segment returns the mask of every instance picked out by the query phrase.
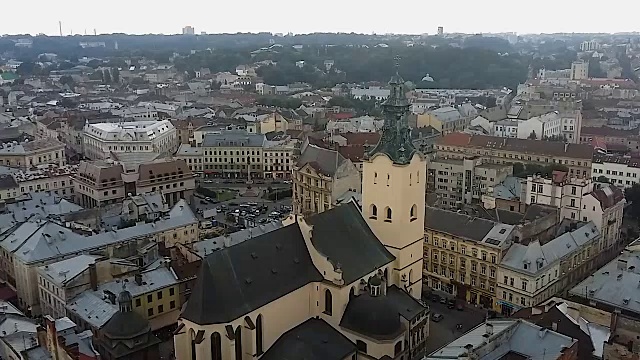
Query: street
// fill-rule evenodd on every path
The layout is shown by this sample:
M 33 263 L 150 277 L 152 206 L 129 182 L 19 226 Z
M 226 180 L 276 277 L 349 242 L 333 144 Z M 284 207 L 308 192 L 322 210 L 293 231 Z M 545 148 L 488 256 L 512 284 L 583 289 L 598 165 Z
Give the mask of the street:
M 429 305 L 431 315 L 436 314 L 443 314 L 443 319 L 438 322 L 430 320 L 429 331 L 429 336 L 427 337 L 426 354 L 428 354 L 451 342 L 478 325 L 485 320 L 486 312 L 485 310 L 473 307 L 465 307 L 463 311 L 452 309 L 448 309 L 446 304 L 441 304 L 438 302 L 434 302 L 429 299 L 425 298 L 425 302 Z M 456 329 L 456 324 L 462 324 L 462 329 Z

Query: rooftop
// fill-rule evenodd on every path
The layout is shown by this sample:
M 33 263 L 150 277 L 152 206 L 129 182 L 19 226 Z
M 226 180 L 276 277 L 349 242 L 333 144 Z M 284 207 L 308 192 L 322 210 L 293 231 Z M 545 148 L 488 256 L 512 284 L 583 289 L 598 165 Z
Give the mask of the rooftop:
M 127 277 L 102 284 L 98 288 L 98 293 L 104 292 L 105 293 L 110 292 L 116 296 L 123 290 L 123 283 L 126 284 L 126 290 L 129 291 L 134 298 L 138 296 L 146 294 L 177 284 L 178 280 L 176 275 L 171 268 L 165 266 L 142 272 L 141 272 L 139 277 L 140 283 L 136 282 L 135 276 Z
M 94 264 L 102 257 L 95 255 L 79 255 L 74 257 L 47 265 L 38 268 L 39 273 L 53 283 L 60 285 L 64 285 L 89 268 L 90 264 Z
M 598 270 L 589 277 L 577 285 L 569 291 L 569 295 L 586 299 L 590 301 L 597 302 L 629 312 L 637 314 L 640 314 L 640 275 L 640 242 L 637 240 L 632 243 L 623 251 L 621 255 Z
M 438 146 L 452 146 L 477 149 L 490 149 L 508 151 L 536 155 L 552 156 L 591 160 L 593 156 L 593 149 L 591 145 L 587 144 L 565 144 L 561 142 L 556 142 L 527 139 L 505 138 L 482 135 L 475 135 L 460 133 L 450 133 L 441 138 L 438 142 Z
M 536 274 L 546 269 L 553 264 L 566 256 L 575 252 L 589 242 L 596 240 L 600 237 L 600 233 L 593 222 L 589 222 L 572 231 L 565 233 L 550 241 L 542 245 L 537 240 L 525 245 L 517 243 L 512 245 L 501 261 L 501 265 L 516 271 L 529 274 Z
M 131 121 L 127 122 L 89 123 L 85 124 L 84 133 L 104 140 L 119 141 L 147 141 L 152 140 L 175 129 L 173 125 L 169 120 L 155 120 L 153 121 Z
M 516 354 L 520 355 L 522 359 L 538 359 L 543 353 L 547 359 L 556 359 L 561 356 L 565 348 L 570 348 L 578 341 L 566 336 L 540 327 L 531 323 L 521 320 L 491 320 L 478 326 L 445 346 L 426 356 L 424 360 L 458 359 L 468 353 L 467 347 L 471 345 L 471 350 L 479 360 L 520 359 L 516 357 L 508 357 Z M 502 341 L 497 338 L 503 336 Z
M 242 230 L 222 236 L 192 243 L 193 250 L 200 256 L 203 257 L 215 251 L 238 244 L 242 242 L 278 229 L 282 227 L 282 224 L 279 220 L 267 223 L 255 227 Z
M 19 144 L 16 142 L 1 144 L 0 147 L 0 155 L 23 155 L 31 153 L 36 152 L 47 150 L 63 150 L 65 145 L 61 142 L 55 139 L 51 138 L 45 138 L 32 141 L 25 141 Z
M 60 257 L 71 254 L 90 250 L 147 236 L 151 236 L 164 231 L 197 223 L 198 220 L 184 200 L 180 200 L 169 213 L 167 217 L 152 223 L 146 223 L 126 228 L 110 231 L 89 236 L 85 236 L 75 233 L 71 230 L 53 221 L 31 218 L 3 238 L 0 242 L 0 246 L 13 253 L 15 257 L 27 264 Z
M 208 133 L 204 135 L 203 141 L 201 146 L 204 147 L 262 147 L 265 141 L 265 136 L 258 134 L 251 134 L 240 131 L 225 131 L 219 134 L 213 133 Z

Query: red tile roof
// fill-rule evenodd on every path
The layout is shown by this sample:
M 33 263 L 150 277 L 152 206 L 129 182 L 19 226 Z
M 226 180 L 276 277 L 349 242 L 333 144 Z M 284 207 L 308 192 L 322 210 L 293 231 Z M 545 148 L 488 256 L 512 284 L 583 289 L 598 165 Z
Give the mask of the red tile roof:
M 371 132 L 373 133 L 347 133 L 341 134 L 347 141 L 347 145 L 376 145 L 378 142 L 381 136 L 379 133 Z
M 601 188 L 593 191 L 591 194 L 593 196 L 599 201 L 603 210 L 611 207 L 617 204 L 624 199 L 624 195 L 623 191 L 619 188 L 615 186 L 611 186 Z
M 350 160 L 355 163 L 357 162 L 361 162 L 364 156 L 365 150 L 366 152 L 366 147 L 362 145 L 351 145 L 347 146 L 341 146 L 339 149 L 339 153 L 344 157 Z
M 470 134 L 456 132 L 454 133 L 450 133 L 441 138 L 437 143 L 441 145 L 458 146 L 468 146 L 472 137 Z
M 603 126 L 601 127 L 581 127 L 581 136 L 591 136 L 589 135 L 598 136 L 621 137 L 637 136 L 639 131 L 626 130 L 622 130 Z

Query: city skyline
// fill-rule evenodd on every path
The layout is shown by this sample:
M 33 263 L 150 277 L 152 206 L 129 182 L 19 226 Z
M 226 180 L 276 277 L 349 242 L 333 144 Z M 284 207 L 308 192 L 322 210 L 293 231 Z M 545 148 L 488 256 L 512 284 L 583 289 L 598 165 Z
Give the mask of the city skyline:
M 180 34 L 184 26 L 193 26 L 197 35 L 203 32 L 210 33 L 267 32 L 278 33 L 353 32 L 358 33 L 435 34 L 438 26 L 443 26 L 446 33 L 492 33 L 515 32 L 519 34 L 558 33 L 612 33 L 637 31 L 633 15 L 640 12 L 640 3 L 629 3 L 622 0 L 613 0 L 609 5 L 626 9 L 613 17 L 607 17 L 595 22 L 574 16 L 562 16 L 555 22 L 543 21 L 542 15 L 577 13 L 576 4 L 546 0 L 537 1 L 532 16 L 519 16 L 512 3 L 505 0 L 492 0 L 490 4 L 464 0 L 454 2 L 409 4 L 406 11 L 398 11 L 399 16 L 387 11 L 387 6 L 373 6 L 369 3 L 326 1 L 312 9 L 301 8 L 297 2 L 286 0 L 271 2 L 245 1 L 242 8 L 238 8 L 236 3 L 200 3 L 194 0 L 183 0 L 180 4 L 183 11 L 169 11 L 165 8 L 152 6 L 149 1 L 130 2 L 122 0 L 113 0 L 108 7 L 99 8 L 99 16 L 89 16 L 81 12 L 85 4 L 77 0 L 70 0 L 62 4 L 39 0 L 33 0 L 32 5 L 39 10 L 31 16 L 29 22 L 17 17 L 5 18 L 0 26 L 0 34 L 35 34 L 59 35 L 60 31 L 58 21 L 62 22 L 62 35 L 78 34 L 83 35 L 118 33 L 135 34 Z

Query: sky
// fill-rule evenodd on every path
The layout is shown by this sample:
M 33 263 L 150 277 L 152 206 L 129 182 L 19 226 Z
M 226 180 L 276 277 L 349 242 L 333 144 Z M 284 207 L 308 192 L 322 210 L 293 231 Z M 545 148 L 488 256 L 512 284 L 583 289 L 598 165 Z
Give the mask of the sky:
M 520 33 L 587 32 L 621 32 L 640 31 L 637 18 L 640 13 L 640 0 L 608 0 L 604 14 L 594 12 L 593 4 L 577 0 L 538 0 L 531 2 L 514 2 L 510 0 L 413 0 L 397 1 L 325 0 L 315 2 L 300 0 L 243 0 L 239 1 L 219 0 L 184 0 L 174 1 L 126 0 L 112 0 L 93 5 L 85 0 L 30 0 L 23 3 L 31 10 L 28 16 L 18 16 L 22 11 L 14 12 L 15 16 L 3 16 L 0 26 L 0 34 L 35 34 L 59 35 L 58 21 L 62 22 L 63 35 L 77 34 L 110 33 L 144 34 L 151 33 L 177 34 L 187 25 L 193 26 L 196 32 L 219 33 L 253 32 L 294 33 L 331 32 L 432 34 L 442 25 L 445 32 L 480 33 L 515 32 Z

